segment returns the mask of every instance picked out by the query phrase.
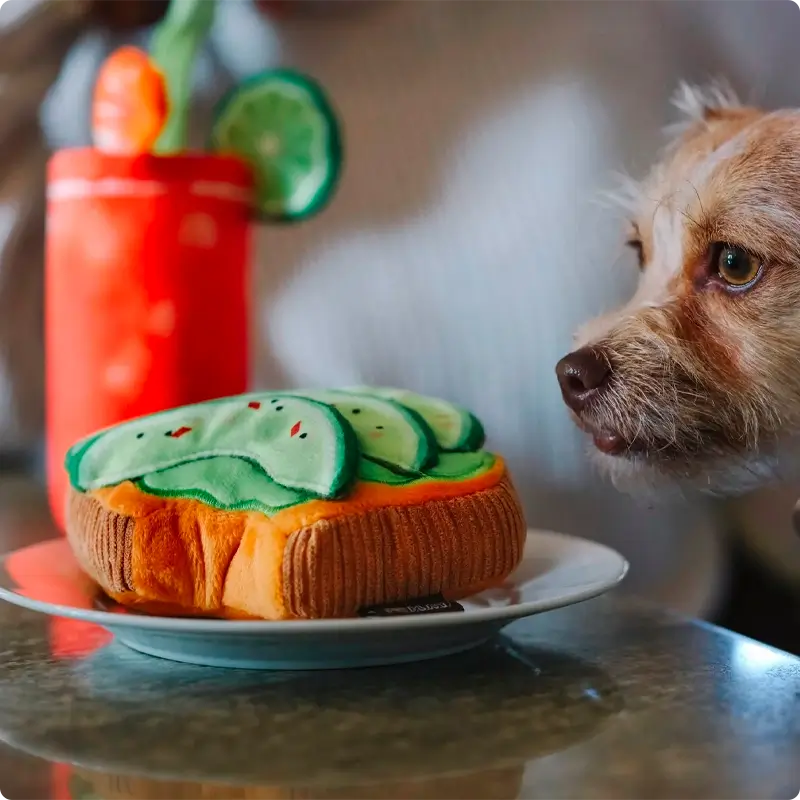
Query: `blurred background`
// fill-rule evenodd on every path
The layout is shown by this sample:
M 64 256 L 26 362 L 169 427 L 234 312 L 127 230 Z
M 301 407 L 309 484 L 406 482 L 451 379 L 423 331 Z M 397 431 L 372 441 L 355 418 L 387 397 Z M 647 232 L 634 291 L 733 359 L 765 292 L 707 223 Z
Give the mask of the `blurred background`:
M 726 79 L 745 101 L 771 107 L 800 105 L 800 10 L 789 0 L 642 2 L 543 0 L 259 2 L 223 0 L 196 72 L 193 135 L 202 146 L 213 106 L 230 85 L 261 69 L 286 65 L 312 74 L 327 88 L 345 127 L 346 164 L 339 192 L 326 212 L 300 225 L 257 228 L 252 298 L 253 388 L 370 383 L 398 385 L 456 401 L 473 409 L 484 421 L 492 447 L 506 454 L 532 525 L 602 540 L 626 554 L 632 566 L 626 589 L 685 613 L 704 617 L 797 653 L 800 649 L 800 544 L 791 531 L 791 514 L 800 486 L 777 487 L 724 505 L 704 500 L 651 502 L 621 495 L 592 472 L 585 457 L 585 443 L 567 417 L 552 370 L 578 324 L 628 297 L 637 273 L 622 245 L 621 219 L 599 199 L 619 171 L 641 176 L 664 142 L 662 128 L 675 119 L 668 100 L 680 80 Z M 167 4 L 158 0 L 8 0 L 0 9 L 0 446 L 4 471 L 41 470 L 43 435 L 42 277 L 44 229 L 44 168 L 52 149 L 89 144 L 92 83 L 105 56 L 124 42 L 146 45 Z

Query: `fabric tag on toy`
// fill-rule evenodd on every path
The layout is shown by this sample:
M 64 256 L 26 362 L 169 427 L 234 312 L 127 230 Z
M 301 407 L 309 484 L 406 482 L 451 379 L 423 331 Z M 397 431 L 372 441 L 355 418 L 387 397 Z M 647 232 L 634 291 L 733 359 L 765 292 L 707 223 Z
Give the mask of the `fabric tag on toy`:
M 363 617 L 382 617 L 449 612 L 463 612 L 464 608 L 459 603 L 446 600 L 441 593 L 421 598 L 417 598 L 403 603 L 370 606 L 359 609 L 358 616 Z

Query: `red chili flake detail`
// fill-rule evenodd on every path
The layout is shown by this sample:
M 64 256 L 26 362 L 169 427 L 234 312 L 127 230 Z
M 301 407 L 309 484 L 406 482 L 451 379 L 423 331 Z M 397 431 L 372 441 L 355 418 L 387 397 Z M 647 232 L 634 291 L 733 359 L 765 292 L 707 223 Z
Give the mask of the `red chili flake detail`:
M 257 401 L 252 401 L 248 403 L 248 407 L 252 409 L 260 409 L 261 405 L 261 403 Z
M 172 438 L 179 438 L 185 434 L 191 431 L 193 429 L 190 427 L 182 426 L 176 430 L 171 433 Z
M 297 423 L 295 423 L 290 432 L 290 436 L 293 437 L 300 431 L 301 423 L 299 420 Z

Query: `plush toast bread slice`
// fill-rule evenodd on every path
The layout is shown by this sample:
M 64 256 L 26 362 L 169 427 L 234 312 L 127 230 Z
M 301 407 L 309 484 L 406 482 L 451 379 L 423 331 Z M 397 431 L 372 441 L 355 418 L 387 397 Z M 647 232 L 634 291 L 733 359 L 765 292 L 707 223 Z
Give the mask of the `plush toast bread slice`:
M 156 496 L 144 492 L 130 481 L 86 492 L 70 489 L 67 519 L 68 539 L 82 567 L 110 597 L 124 605 L 159 614 L 269 619 L 353 617 L 364 607 L 402 602 L 439 593 L 455 601 L 497 584 L 515 569 L 522 558 L 526 529 L 518 498 L 501 458 L 489 471 L 470 479 L 395 486 L 359 483 L 346 500 L 314 500 L 270 516 L 254 511 L 220 510 L 195 499 Z

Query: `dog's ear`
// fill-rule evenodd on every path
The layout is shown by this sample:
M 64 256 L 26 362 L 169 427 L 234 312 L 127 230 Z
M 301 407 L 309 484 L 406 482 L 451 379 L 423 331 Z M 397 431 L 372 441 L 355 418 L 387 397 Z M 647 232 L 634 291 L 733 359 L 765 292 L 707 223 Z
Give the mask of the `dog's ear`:
M 708 123 L 734 115 L 741 111 L 743 107 L 732 87 L 724 81 L 717 81 L 705 86 L 699 86 L 681 82 L 673 96 L 672 103 L 681 113 L 684 124 Z

